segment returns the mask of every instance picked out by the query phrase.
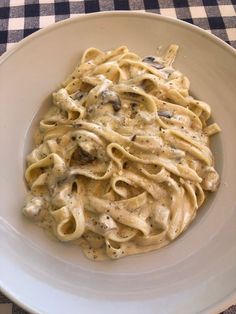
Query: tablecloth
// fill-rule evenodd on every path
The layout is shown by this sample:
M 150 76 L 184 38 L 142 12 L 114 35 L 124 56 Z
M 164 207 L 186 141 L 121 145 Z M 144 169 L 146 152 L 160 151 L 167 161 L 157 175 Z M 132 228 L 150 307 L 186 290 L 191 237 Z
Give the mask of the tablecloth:
M 49 0 L 0 0 L 0 55 L 2 54 L 20 40 L 38 30 L 61 20 L 80 15 L 99 11 L 122 10 L 143 11 L 147 11 L 180 19 L 198 26 L 214 34 L 229 44 L 236 48 L 236 0 L 138 0 L 77 0 L 73 1 Z M 0 292 L 0 314 L 25 314 L 26 312 L 13 303 L 2 294 Z M 224 312 L 224 314 L 236 314 L 236 306 L 234 306 Z

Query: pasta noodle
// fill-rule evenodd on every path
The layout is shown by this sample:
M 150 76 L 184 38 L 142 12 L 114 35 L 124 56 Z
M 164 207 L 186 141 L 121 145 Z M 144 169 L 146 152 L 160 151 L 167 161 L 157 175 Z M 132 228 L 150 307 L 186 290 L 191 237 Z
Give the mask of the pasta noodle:
M 24 214 L 46 229 L 50 229 L 59 240 L 79 244 L 88 258 L 98 260 L 106 258 L 117 259 L 124 256 L 158 249 L 166 245 L 180 235 L 190 224 L 205 199 L 206 191 L 215 191 L 219 183 L 219 176 L 214 167 L 214 159 L 209 146 L 209 137 L 221 130 L 216 123 L 206 125 L 212 111 L 209 105 L 189 95 L 190 84 L 188 78 L 172 67 L 179 46 L 171 45 L 163 56 L 148 56 L 143 59 L 122 46 L 112 51 L 103 52 L 93 47 L 84 52 L 80 63 L 58 91 L 52 94 L 52 106 L 40 122 L 35 148 L 27 157 L 27 166 L 25 177 L 29 190 L 23 210 Z

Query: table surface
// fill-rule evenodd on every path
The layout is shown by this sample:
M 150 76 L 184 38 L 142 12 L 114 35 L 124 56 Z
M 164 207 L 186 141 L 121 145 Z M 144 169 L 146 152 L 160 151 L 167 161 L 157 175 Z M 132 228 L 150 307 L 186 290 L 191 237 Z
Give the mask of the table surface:
M 180 19 L 198 26 L 212 33 L 231 45 L 236 49 L 236 0 L 138 0 L 77 0 L 71 1 L 53 0 L 0 0 L 0 55 L 11 48 L 16 43 L 25 37 L 42 28 L 61 20 L 80 15 L 100 11 L 122 10 L 143 11 L 147 11 Z M 13 303 L 0 292 L 0 314 L 25 314 L 26 312 Z M 236 314 L 236 306 L 233 306 L 223 313 L 225 314 Z

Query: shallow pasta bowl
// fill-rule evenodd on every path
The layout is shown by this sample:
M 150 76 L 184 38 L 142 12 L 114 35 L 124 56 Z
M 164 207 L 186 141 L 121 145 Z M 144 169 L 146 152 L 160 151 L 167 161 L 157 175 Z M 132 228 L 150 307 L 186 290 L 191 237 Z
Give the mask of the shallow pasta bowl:
M 122 311 L 132 313 L 211 313 L 222 310 L 236 301 L 236 218 L 234 189 L 236 173 L 234 165 L 235 146 L 233 137 L 236 131 L 235 114 L 236 53 L 233 49 L 215 37 L 186 23 L 152 14 L 123 12 L 93 14 L 61 22 L 37 33 L 24 40 L 0 59 L 0 100 L 1 172 L 0 182 L 1 198 L 0 237 L 1 235 L 0 266 L 1 289 L 11 298 L 30 311 L 44 313 L 77 313 L 81 310 L 86 313 L 117 313 Z M 211 104 L 214 118 L 222 128 L 222 133 L 214 139 L 212 145 L 216 158 L 217 169 L 221 175 L 221 184 L 219 189 L 199 211 L 196 219 L 184 234 L 168 246 L 158 251 L 136 256 L 131 256 L 118 261 L 108 261 L 95 263 L 86 259 L 78 247 L 61 243 L 45 236 L 44 232 L 24 219 L 21 214 L 21 206 L 26 192 L 23 177 L 25 155 L 31 144 L 30 132 L 41 112 L 48 102 L 48 97 L 73 69 L 82 53 L 87 48 L 92 46 L 102 49 L 110 49 L 126 44 L 129 49 L 143 56 L 153 54 L 160 45 L 164 48 L 173 43 L 179 44 L 180 49 L 175 66 L 190 79 L 192 95 Z

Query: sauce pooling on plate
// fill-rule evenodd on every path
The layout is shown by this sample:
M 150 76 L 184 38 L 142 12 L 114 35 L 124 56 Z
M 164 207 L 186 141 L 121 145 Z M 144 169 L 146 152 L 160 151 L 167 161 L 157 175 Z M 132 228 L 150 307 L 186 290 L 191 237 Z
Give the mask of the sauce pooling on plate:
M 219 176 L 214 167 L 214 159 L 209 146 L 209 138 L 221 130 L 216 123 L 208 125 L 207 122 L 211 114 L 210 106 L 204 102 L 193 98 L 189 93 L 190 84 L 188 78 L 172 67 L 178 49 L 177 45 L 171 45 L 164 56 L 148 56 L 143 59 L 139 56 L 129 51 L 127 47 L 120 47 L 112 51 L 104 52 L 94 48 L 88 49 L 83 55 L 80 63 L 58 91 L 53 94 L 51 108 L 40 122 L 38 135 L 35 148 L 27 157 L 27 167 L 25 175 L 29 190 L 22 213 L 44 228 L 51 230 L 59 240 L 79 244 L 88 258 L 98 260 L 106 258 L 116 259 L 129 255 L 156 250 L 166 245 L 177 237 L 188 227 L 205 199 L 205 191 L 215 191 L 219 183 Z

